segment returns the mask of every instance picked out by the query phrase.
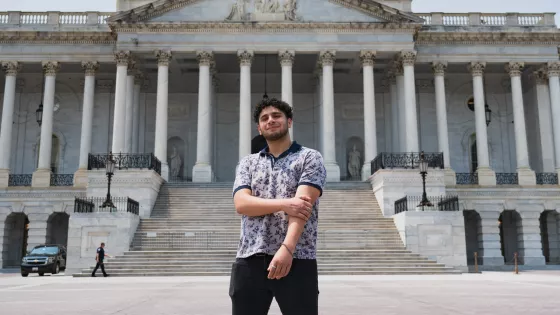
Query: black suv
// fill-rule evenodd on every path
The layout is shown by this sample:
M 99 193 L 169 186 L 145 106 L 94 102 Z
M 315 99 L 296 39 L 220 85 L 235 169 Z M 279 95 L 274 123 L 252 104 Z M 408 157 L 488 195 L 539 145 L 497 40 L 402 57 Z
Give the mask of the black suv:
M 22 259 L 21 266 L 21 275 L 26 278 L 31 273 L 37 273 L 42 277 L 45 273 L 58 274 L 60 270 L 66 270 L 66 258 L 67 256 L 65 247 L 61 245 L 40 245 L 35 247 Z

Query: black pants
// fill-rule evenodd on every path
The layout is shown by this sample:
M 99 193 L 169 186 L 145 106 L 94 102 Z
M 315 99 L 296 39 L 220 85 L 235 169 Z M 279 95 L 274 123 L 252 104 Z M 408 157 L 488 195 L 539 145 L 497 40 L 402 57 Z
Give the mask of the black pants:
M 95 267 L 92 273 L 92 276 L 95 275 L 95 274 L 99 267 L 101 267 L 101 271 L 102 270 L 104 276 L 108 276 L 107 275 L 105 271 L 103 262 L 98 262 Z
M 287 276 L 278 280 L 267 278 L 268 273 L 267 269 L 274 256 L 258 254 L 247 258 L 238 258 L 232 267 L 229 292 L 232 302 L 232 315 L 267 315 L 274 296 L 283 315 L 318 315 L 318 273 L 316 260 L 310 260 L 294 259 L 290 270 Z

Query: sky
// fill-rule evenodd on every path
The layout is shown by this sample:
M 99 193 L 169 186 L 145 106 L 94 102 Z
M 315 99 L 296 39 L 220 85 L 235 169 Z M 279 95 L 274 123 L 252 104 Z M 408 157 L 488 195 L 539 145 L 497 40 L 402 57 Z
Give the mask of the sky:
M 560 0 L 470 0 L 466 1 L 456 0 L 412 0 L 413 12 L 419 12 L 423 13 L 432 12 L 443 12 L 452 13 L 459 12 L 463 13 L 470 12 L 497 13 L 513 12 L 528 13 L 556 12 L 556 23 L 560 28 Z M 92 1 L 82 0 L 0 0 L 0 11 L 72 11 L 76 12 L 89 11 L 107 11 L 111 12 L 116 10 L 116 0 L 96 0 Z

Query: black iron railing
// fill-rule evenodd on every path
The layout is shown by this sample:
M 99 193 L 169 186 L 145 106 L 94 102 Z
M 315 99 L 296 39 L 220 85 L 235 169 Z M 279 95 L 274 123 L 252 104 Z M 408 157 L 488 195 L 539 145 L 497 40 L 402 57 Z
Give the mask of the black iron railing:
M 499 185 L 518 185 L 518 173 L 496 173 L 496 184 Z
M 73 186 L 74 175 L 72 174 L 51 174 L 50 185 L 51 186 Z
M 149 169 L 154 171 L 161 175 L 161 161 L 155 157 L 154 153 L 143 153 L 141 154 L 111 154 L 112 158 L 115 162 L 115 168 L 119 170 L 126 169 Z M 89 154 L 88 159 L 88 170 L 98 169 L 105 169 L 109 154 Z
M 458 196 L 431 196 L 426 198 L 433 204 L 430 206 L 418 207 L 422 199 L 422 196 L 406 196 L 394 202 L 395 215 L 396 214 L 407 211 L 414 211 L 418 210 L 427 211 L 460 211 L 459 200 Z
M 32 184 L 32 174 L 11 174 L 10 173 L 9 178 L 8 186 L 12 187 L 16 187 L 31 186 Z
M 106 201 L 106 197 L 93 197 L 81 198 L 75 197 L 74 213 L 83 213 L 106 212 L 128 212 L 139 216 L 139 203 L 131 198 L 125 197 L 112 197 L 111 200 L 113 203 L 114 207 L 103 207 L 103 203 Z
M 558 174 L 556 173 L 537 173 L 536 176 L 536 181 L 537 185 L 558 185 Z
M 459 185 L 478 185 L 478 173 L 456 173 L 456 184 Z
M 419 167 L 420 157 L 420 153 L 380 153 L 375 159 L 371 161 L 371 175 L 375 174 L 379 169 L 392 169 L 396 168 L 407 169 L 414 169 Z M 443 153 L 424 153 L 425 158 L 428 162 L 428 166 L 431 168 L 435 168 L 444 169 L 444 160 Z

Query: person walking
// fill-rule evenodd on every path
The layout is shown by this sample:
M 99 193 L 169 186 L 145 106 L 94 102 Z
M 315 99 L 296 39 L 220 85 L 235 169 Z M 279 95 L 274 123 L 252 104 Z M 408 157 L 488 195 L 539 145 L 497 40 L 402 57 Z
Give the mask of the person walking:
M 97 248 L 96 257 L 96 265 L 92 273 L 91 277 L 96 277 L 95 273 L 98 269 L 100 267 L 105 278 L 109 276 L 105 271 L 104 264 L 104 259 L 107 255 L 107 257 L 112 257 L 109 255 L 105 254 L 104 247 L 105 247 L 105 243 L 101 243 L 99 248 Z
M 319 199 L 322 194 L 326 179 L 326 171 L 321 154 L 317 151 L 291 141 L 289 132 L 293 119 L 292 108 L 285 102 L 274 99 L 265 99 L 256 106 L 253 117 L 259 132 L 266 140 L 267 146 L 259 152 L 242 158 L 237 167 L 233 191 L 233 198 L 236 211 L 242 215 L 241 234 L 235 261 L 232 266 L 229 290 L 233 315 L 264 315 L 268 313 L 273 297 L 277 302 L 283 315 L 317 315 L 319 290 L 316 251 L 318 228 L 318 211 Z

